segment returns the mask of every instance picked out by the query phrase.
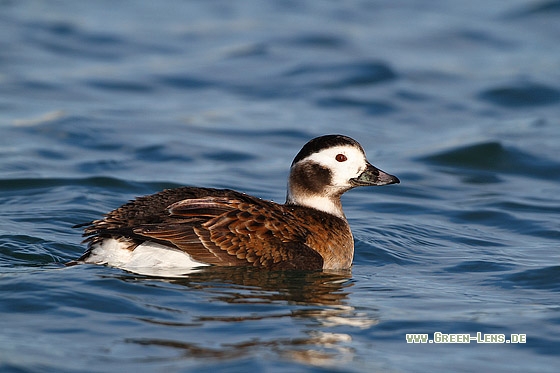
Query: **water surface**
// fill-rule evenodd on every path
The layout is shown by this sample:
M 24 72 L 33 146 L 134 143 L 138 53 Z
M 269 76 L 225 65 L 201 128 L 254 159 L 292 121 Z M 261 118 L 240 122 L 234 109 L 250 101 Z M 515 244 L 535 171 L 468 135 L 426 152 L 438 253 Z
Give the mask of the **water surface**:
M 214 371 L 322 372 L 489 371 L 555 372 L 560 362 L 560 215 L 558 146 L 560 142 L 559 1 L 423 1 L 323 2 L 310 0 L 295 2 L 168 1 L 163 5 L 146 1 L 50 2 L 0 2 L 0 313 L 0 370 L 9 372 Z M 63 266 L 85 251 L 76 224 L 89 221 L 135 197 L 182 185 L 226 187 L 283 202 L 289 164 L 304 142 L 326 133 L 344 133 L 361 142 L 373 164 L 401 178 L 401 185 L 350 191 L 342 200 L 357 243 L 353 270 L 341 273 L 307 272 L 271 272 L 240 268 L 209 268 L 183 279 L 150 278 L 95 265 Z M 406 333 L 439 333 L 526 334 L 526 344 L 406 344 Z

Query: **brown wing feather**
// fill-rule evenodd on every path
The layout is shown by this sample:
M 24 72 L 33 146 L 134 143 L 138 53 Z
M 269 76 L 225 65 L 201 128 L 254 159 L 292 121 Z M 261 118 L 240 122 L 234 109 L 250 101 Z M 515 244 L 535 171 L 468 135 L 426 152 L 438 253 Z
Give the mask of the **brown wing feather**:
M 283 206 L 244 195 L 242 199 L 209 196 L 204 198 L 182 200 L 169 207 L 170 218 L 179 219 L 191 219 L 186 223 L 145 226 L 135 230 L 135 233 L 158 240 L 168 241 L 178 248 L 189 253 L 194 259 L 217 265 L 244 265 L 280 269 L 322 269 L 323 260 L 320 254 L 305 245 L 306 231 L 293 223 L 294 216 Z M 198 224 L 192 224 L 192 219 L 206 220 Z
M 118 237 L 129 241 L 131 250 L 144 241 L 149 240 L 184 250 L 196 260 L 210 264 L 225 266 L 244 266 L 248 265 L 279 269 L 320 269 L 323 265 L 323 257 L 305 244 L 307 232 L 291 219 L 295 218 L 285 206 L 266 201 L 230 190 L 186 187 L 166 190 L 156 194 L 138 198 L 108 213 L 104 219 L 93 221 L 84 230 L 85 241 L 91 245 L 108 237 Z M 82 258 L 87 257 L 87 251 Z
M 167 208 L 171 205 L 181 200 L 201 198 L 211 195 L 218 197 L 236 197 L 243 194 L 227 189 L 197 188 L 195 187 L 182 187 L 180 188 L 170 189 L 164 190 L 158 193 L 137 198 L 106 214 L 103 219 L 93 221 L 88 224 L 78 225 L 85 226 L 84 233 L 87 242 L 93 243 L 100 239 L 110 236 L 121 235 L 127 237 L 134 237 L 133 229 L 143 225 L 169 223 L 169 215 Z

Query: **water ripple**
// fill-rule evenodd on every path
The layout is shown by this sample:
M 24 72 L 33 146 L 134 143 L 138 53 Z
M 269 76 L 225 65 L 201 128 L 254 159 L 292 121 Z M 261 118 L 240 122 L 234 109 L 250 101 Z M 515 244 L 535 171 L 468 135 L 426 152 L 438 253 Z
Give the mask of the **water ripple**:
M 446 271 L 451 272 L 459 273 L 478 272 L 495 272 L 508 271 L 514 268 L 514 266 L 510 264 L 504 263 L 499 263 L 494 261 L 480 260 L 474 260 L 472 261 L 465 261 L 455 266 L 447 268 Z
M 296 78 L 299 84 L 303 84 L 308 87 L 315 86 L 326 88 L 337 89 L 355 86 L 361 86 L 386 82 L 397 79 L 397 75 L 386 63 L 375 61 L 366 61 L 366 62 L 343 64 L 326 64 L 304 65 L 290 71 L 284 75 L 291 79 Z
M 514 109 L 521 109 L 529 107 L 550 105 L 557 104 L 560 100 L 560 90 L 548 86 L 543 84 L 529 83 L 517 83 L 488 89 L 479 93 L 478 98 L 493 104 Z
M 534 3 L 530 3 L 522 8 L 510 13 L 509 18 L 526 19 L 529 17 L 537 16 L 541 15 L 553 17 L 560 12 L 560 1 L 556 0 L 547 0 Z
M 491 141 L 458 147 L 447 150 L 443 152 L 421 158 L 420 160 L 439 165 L 489 171 L 501 173 L 507 173 L 521 175 L 525 177 L 529 176 L 552 180 L 557 180 L 560 176 L 560 162 L 531 154 L 510 146 L 505 146 L 497 141 Z
M 387 102 L 376 100 L 367 100 L 344 97 L 336 96 L 338 97 L 328 97 L 315 100 L 318 106 L 330 109 L 350 109 L 355 108 L 363 110 L 364 113 L 370 115 L 383 115 L 396 111 L 395 106 Z
M 531 269 L 503 276 L 502 278 L 507 285 L 515 288 L 519 287 L 526 288 L 549 290 L 560 292 L 560 266 L 550 266 L 548 267 Z
M 27 24 L 26 37 L 27 41 L 58 55 L 66 55 L 79 58 L 98 59 L 106 61 L 120 59 L 122 56 L 122 49 L 128 44 L 123 42 L 118 36 L 99 32 L 88 32 L 84 30 L 72 23 L 64 21 L 35 21 Z M 95 48 L 91 47 L 95 44 Z

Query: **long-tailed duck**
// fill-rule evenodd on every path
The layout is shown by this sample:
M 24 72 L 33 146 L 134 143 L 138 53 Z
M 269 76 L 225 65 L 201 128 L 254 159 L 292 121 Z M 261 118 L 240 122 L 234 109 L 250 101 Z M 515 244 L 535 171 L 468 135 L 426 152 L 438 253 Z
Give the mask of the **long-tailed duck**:
M 342 209 L 340 198 L 343 193 L 355 187 L 393 184 L 400 182 L 398 178 L 382 171 L 369 163 L 361 146 L 357 141 L 343 135 L 327 135 L 313 139 L 303 146 L 292 162 L 285 205 L 276 203 L 231 190 L 191 187 L 181 187 L 138 198 L 106 214 L 104 218 L 83 225 L 88 249 L 77 261 L 115 266 L 139 274 L 166 274 L 178 275 L 189 272 L 192 268 L 209 265 L 226 266 L 252 266 L 272 269 L 327 270 L 349 269 L 353 261 L 354 245 L 352 233 Z

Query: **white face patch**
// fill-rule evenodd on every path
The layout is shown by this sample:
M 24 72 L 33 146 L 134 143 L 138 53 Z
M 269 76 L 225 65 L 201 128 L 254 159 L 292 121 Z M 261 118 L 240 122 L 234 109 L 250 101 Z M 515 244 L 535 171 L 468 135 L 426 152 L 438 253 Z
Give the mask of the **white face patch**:
M 350 180 L 358 177 L 366 170 L 368 163 L 364 153 L 359 148 L 349 145 L 342 145 L 324 149 L 298 161 L 295 166 L 310 163 L 319 164 L 321 168 L 328 169 L 330 174 L 330 179 L 327 184 L 321 186 L 321 190 L 306 189 L 306 185 L 299 185 L 303 181 L 291 176 L 288 185 L 288 189 L 287 202 L 320 210 L 345 219 L 340 200 L 340 195 L 355 186 Z
M 361 150 L 352 146 L 338 146 L 326 149 L 325 149 L 311 155 L 303 160 L 302 161 L 310 160 L 327 168 L 331 171 L 332 177 L 330 186 L 344 188 L 352 186 L 350 180 L 359 176 L 367 167 L 367 159 Z

